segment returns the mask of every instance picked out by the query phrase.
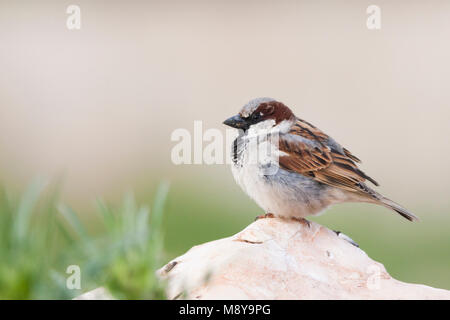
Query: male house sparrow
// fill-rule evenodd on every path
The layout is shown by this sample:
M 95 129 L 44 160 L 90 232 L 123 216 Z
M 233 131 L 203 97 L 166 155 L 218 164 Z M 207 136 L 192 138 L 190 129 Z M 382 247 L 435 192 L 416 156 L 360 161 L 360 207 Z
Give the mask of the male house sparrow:
M 367 186 L 366 179 L 378 187 L 378 183 L 358 168 L 357 164 L 360 160 L 330 137 L 309 123 L 296 117 L 290 109 L 282 103 L 270 98 L 257 98 L 244 105 L 239 114 L 224 121 L 224 124 L 241 130 L 239 135 L 233 143 L 232 152 L 233 161 L 232 170 L 235 180 L 241 187 L 265 212 L 267 217 L 293 218 L 303 221 L 306 216 L 318 214 L 330 205 L 345 202 L 365 202 L 381 205 L 395 211 L 410 221 L 419 220 L 414 214 Z M 248 161 L 256 149 L 250 147 L 251 136 L 258 136 L 258 143 L 270 144 L 275 150 L 276 161 L 271 161 L 269 165 L 265 162 L 258 161 L 254 162 Z M 275 140 L 268 138 L 259 139 L 265 136 L 275 136 Z M 267 170 L 268 166 L 274 166 L 276 170 Z

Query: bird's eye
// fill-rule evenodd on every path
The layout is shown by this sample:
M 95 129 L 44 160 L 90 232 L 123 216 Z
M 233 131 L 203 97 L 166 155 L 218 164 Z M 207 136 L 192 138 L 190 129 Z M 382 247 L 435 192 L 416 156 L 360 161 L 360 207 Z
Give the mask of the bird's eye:
M 256 120 L 262 117 L 263 115 L 263 113 L 261 112 L 257 112 L 259 113 L 253 113 L 251 117 L 253 119 L 251 120 Z

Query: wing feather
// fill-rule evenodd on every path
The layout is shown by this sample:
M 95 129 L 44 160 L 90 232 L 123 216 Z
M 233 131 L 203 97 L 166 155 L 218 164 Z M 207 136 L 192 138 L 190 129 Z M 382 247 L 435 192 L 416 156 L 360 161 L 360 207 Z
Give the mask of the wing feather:
M 317 128 L 306 122 L 298 118 L 289 133 L 280 136 L 279 148 L 283 155 L 279 158 L 280 167 L 312 178 L 319 182 L 346 190 L 363 194 L 369 196 L 363 189 L 364 183 L 367 179 L 378 186 L 377 182 L 368 176 L 358 168 L 356 162 L 361 162 L 358 158 L 351 154 L 347 149 L 343 148 L 328 136 Z

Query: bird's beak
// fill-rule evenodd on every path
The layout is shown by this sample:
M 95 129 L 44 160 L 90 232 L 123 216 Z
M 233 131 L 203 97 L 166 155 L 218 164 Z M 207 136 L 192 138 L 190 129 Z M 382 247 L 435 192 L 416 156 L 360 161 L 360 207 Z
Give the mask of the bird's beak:
M 236 115 L 231 117 L 225 120 L 223 123 L 224 124 L 231 127 L 239 129 L 247 130 L 248 128 L 249 127 L 247 122 L 238 114 Z

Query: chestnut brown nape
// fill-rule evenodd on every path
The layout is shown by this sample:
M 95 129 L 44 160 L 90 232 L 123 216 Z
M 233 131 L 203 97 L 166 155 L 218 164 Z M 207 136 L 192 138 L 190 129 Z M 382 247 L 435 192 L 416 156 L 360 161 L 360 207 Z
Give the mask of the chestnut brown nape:
M 293 112 L 285 105 L 281 102 L 276 101 L 272 101 L 268 102 L 261 103 L 253 113 L 262 114 L 262 119 L 274 119 L 276 124 L 278 124 L 285 120 L 289 120 L 295 118 Z

